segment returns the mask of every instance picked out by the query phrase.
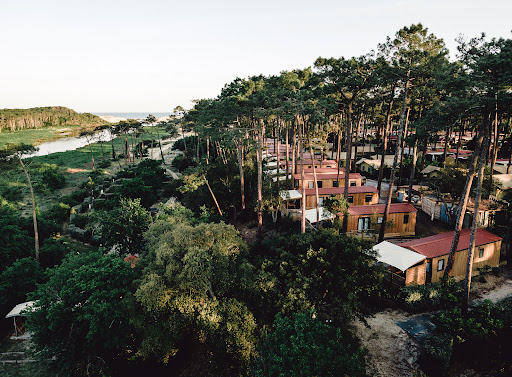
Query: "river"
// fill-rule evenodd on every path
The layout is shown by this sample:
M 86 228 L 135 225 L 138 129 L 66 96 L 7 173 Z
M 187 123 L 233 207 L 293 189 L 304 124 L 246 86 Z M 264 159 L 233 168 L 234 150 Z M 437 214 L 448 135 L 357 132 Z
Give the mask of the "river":
M 48 142 L 43 143 L 37 146 L 38 150 L 34 153 L 21 155 L 23 158 L 48 155 L 53 153 L 69 151 L 77 149 L 88 145 L 91 143 L 95 143 L 101 141 L 110 141 L 109 131 L 105 130 L 96 133 L 91 137 L 87 138 L 83 137 L 68 137 L 59 139 L 54 141 Z

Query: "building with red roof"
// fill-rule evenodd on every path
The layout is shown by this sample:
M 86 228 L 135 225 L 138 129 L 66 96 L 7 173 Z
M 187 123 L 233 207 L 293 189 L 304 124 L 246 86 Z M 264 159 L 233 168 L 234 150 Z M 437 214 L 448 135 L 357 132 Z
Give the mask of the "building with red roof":
M 348 200 L 351 205 L 362 205 L 377 204 L 379 199 L 378 196 L 378 191 L 376 187 L 372 186 L 350 186 L 348 189 Z M 342 187 L 318 188 L 320 202 L 319 205 L 323 206 L 324 200 L 332 195 L 344 195 L 345 190 L 344 186 Z M 308 209 L 316 207 L 316 196 L 314 187 L 310 189 L 306 188 L 305 190 L 306 194 L 306 209 Z M 297 190 L 302 193 L 302 189 Z
M 378 231 L 383 220 L 383 216 L 385 209 L 385 204 L 374 204 L 370 205 L 356 205 L 348 207 L 347 232 L 351 234 L 357 234 L 374 233 Z M 410 236 L 415 235 L 417 209 L 413 205 L 406 203 L 394 203 L 390 205 L 387 224 L 385 231 L 385 237 Z
M 439 282 L 443 276 L 452 242 L 454 231 L 444 233 L 423 238 L 407 241 L 399 244 L 399 246 L 406 248 L 426 257 L 424 262 L 425 274 L 425 282 Z M 478 275 L 478 269 L 486 266 L 495 267 L 499 265 L 500 254 L 502 238 L 491 233 L 484 229 L 476 229 L 475 246 L 473 269 L 473 275 Z M 455 279 L 459 280 L 464 278 L 466 273 L 466 267 L 471 229 L 462 229 L 456 252 L 452 275 Z

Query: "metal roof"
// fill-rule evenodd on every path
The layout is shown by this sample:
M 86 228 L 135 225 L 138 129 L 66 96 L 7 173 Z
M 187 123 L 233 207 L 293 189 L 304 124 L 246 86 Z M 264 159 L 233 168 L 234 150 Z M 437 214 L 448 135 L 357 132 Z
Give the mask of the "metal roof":
M 381 262 L 392 266 L 397 268 L 401 271 L 405 271 L 405 270 L 427 258 L 425 256 L 397 245 L 391 243 L 386 241 L 383 241 L 373 247 L 373 250 L 377 252 L 377 256 L 376 259 Z
M 282 190 L 281 192 L 280 190 L 280 195 L 283 200 L 293 200 L 297 199 L 302 198 L 302 194 L 299 191 L 295 190 Z
M 338 178 L 338 175 L 336 171 L 332 172 L 327 172 L 329 173 L 321 172 L 317 172 L 317 178 L 318 180 L 329 179 L 334 179 Z M 361 174 L 357 173 L 349 173 L 349 180 L 350 178 L 357 179 L 362 179 L 362 178 Z M 305 179 L 314 179 L 314 174 L 310 172 L 306 173 L 305 174 Z M 297 180 L 301 179 L 301 174 L 299 173 L 300 174 L 295 174 L 294 173 L 293 178 Z M 340 172 L 339 176 L 340 180 L 345 179 L 345 175 L 344 172 Z
M 378 192 L 377 188 L 373 186 L 349 186 L 348 191 L 349 194 L 360 193 L 374 193 Z M 332 195 L 343 194 L 345 190 L 344 187 L 333 187 L 331 188 L 318 188 L 319 195 Z M 306 189 L 306 194 L 307 196 L 311 195 L 315 195 L 315 189 L 313 188 L 311 189 Z M 300 189 L 297 191 L 301 191 Z
M 319 217 L 320 221 L 332 219 L 336 216 L 323 207 L 319 207 Z M 312 224 L 316 223 L 317 221 L 317 217 L 316 208 L 314 208 L 305 211 L 306 219 Z
M 385 204 L 375 204 L 371 205 L 363 205 L 349 206 L 348 211 L 349 215 L 364 215 L 379 214 L 383 214 L 385 209 Z M 417 212 L 417 209 L 412 205 L 408 203 L 394 203 L 389 206 L 389 213 L 404 213 Z
M 452 231 L 432 236 L 404 242 L 399 244 L 399 245 L 431 258 L 448 254 L 450 250 L 453 238 L 454 232 Z M 487 244 L 498 241 L 503 239 L 483 229 L 477 229 L 475 240 L 475 247 L 481 246 Z M 460 236 L 457 251 L 465 250 L 469 248 L 470 235 L 471 231 L 470 229 L 462 229 Z
M 17 305 L 7 314 L 5 318 L 8 318 L 18 316 L 23 316 L 23 312 L 27 310 L 37 302 L 34 301 L 29 301 Z

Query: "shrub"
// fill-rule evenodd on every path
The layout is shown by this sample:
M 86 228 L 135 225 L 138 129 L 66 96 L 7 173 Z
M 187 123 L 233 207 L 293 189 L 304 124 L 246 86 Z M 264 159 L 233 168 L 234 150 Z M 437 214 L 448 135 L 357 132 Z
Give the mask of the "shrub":
M 22 187 L 26 185 L 19 183 L 10 183 L 5 185 L 0 186 L 0 196 L 11 202 L 15 202 L 20 201 L 23 199 L 23 192 Z
M 64 174 L 58 166 L 54 164 L 45 164 L 38 165 L 35 170 L 37 176 L 39 176 L 41 188 L 39 188 L 43 190 L 47 188 L 51 190 L 54 190 L 62 188 L 66 185 L 66 180 Z M 38 185 L 34 184 L 34 188 Z
M 430 311 L 455 307 L 461 300 L 463 293 L 463 287 L 461 282 L 455 282 L 452 278 L 444 287 L 441 282 L 412 286 L 407 286 L 402 288 L 399 294 L 399 298 L 405 310 L 412 312 Z
M 48 220 L 53 221 L 59 224 L 63 223 L 68 220 L 70 213 L 71 208 L 68 204 L 61 202 L 54 204 L 51 208 L 43 213 L 42 217 Z
M 453 340 L 452 336 L 446 333 L 441 333 L 433 332 L 426 338 L 423 350 L 422 359 L 423 368 L 431 375 L 440 376 L 446 375 L 449 366 L 453 351 Z

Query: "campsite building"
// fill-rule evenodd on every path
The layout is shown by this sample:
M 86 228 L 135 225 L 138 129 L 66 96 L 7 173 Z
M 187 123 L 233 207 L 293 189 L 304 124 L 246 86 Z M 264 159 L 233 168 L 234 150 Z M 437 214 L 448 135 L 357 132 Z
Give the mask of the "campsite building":
M 385 204 L 374 204 L 372 205 L 356 205 L 348 207 L 347 233 L 352 234 L 364 235 L 364 233 L 375 233 L 379 228 L 383 220 L 383 216 L 385 209 Z M 416 221 L 416 216 L 417 210 L 413 205 L 406 203 L 394 203 L 390 205 L 388 219 L 388 224 L 385 229 L 385 237 L 411 236 L 415 235 Z
M 349 205 L 362 205 L 377 204 L 379 199 L 378 196 L 378 191 L 376 187 L 372 186 L 350 186 L 348 189 L 348 199 Z M 318 188 L 319 196 L 319 206 L 323 206 L 324 200 L 332 195 L 344 195 L 345 189 L 344 187 L 333 187 L 329 188 Z M 306 209 L 314 208 L 316 205 L 316 196 L 314 188 L 306 188 Z M 302 192 L 302 188 L 296 191 Z
M 315 174 L 317 175 L 318 188 L 330 188 L 344 186 L 345 182 L 345 176 L 344 172 L 338 175 L 337 172 L 333 173 L 322 173 L 324 172 Z M 363 181 L 363 177 L 358 173 L 349 173 L 349 186 L 361 186 Z M 306 188 L 314 188 L 314 174 L 309 173 L 305 174 L 305 178 L 304 183 Z M 301 174 L 293 174 L 294 188 L 297 189 L 302 188 L 301 183 Z
M 379 255 L 378 259 L 387 269 L 393 282 L 402 285 L 422 284 L 440 281 L 444 273 L 453 237 L 453 231 L 401 243 L 392 248 L 383 243 L 373 246 Z M 473 275 L 478 275 L 478 269 L 486 266 L 495 267 L 499 265 L 500 253 L 502 238 L 495 235 L 483 229 L 477 229 L 475 240 Z M 453 265 L 452 276 L 457 280 L 464 279 L 470 239 L 470 229 L 462 229 Z

